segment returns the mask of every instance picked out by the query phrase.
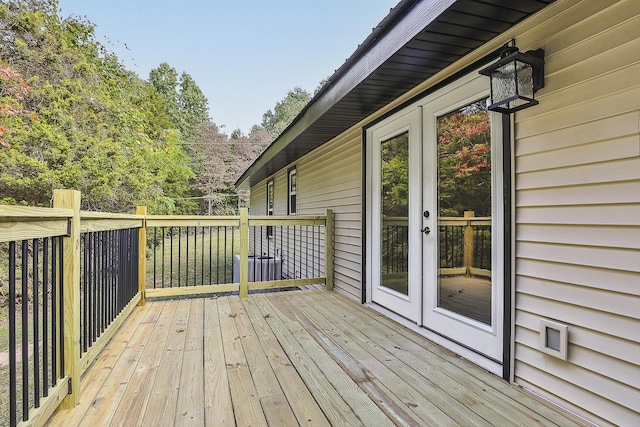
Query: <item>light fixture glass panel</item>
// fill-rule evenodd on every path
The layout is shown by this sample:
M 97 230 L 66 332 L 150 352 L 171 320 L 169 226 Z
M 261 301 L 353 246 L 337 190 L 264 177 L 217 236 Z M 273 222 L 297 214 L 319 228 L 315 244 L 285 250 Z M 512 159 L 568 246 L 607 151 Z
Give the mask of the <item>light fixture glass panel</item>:
M 515 67 L 513 62 L 510 62 L 498 68 L 493 72 L 491 78 L 493 103 L 501 103 L 507 99 L 516 95 L 516 88 L 513 76 L 515 72 Z
M 516 61 L 517 67 L 517 75 L 518 95 L 526 97 L 532 99 L 534 94 L 533 93 L 533 70 L 530 64 L 524 63 L 525 62 Z

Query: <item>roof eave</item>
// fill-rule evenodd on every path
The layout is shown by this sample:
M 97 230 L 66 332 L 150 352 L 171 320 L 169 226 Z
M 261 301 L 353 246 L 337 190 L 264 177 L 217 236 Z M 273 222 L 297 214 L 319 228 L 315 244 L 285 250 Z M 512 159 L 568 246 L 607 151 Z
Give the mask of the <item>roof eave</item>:
M 294 120 L 235 182 L 236 187 L 246 187 L 245 182 L 258 171 L 266 167 L 273 158 L 291 143 L 333 106 L 386 61 L 402 46 L 418 34 L 426 24 L 436 18 L 457 0 L 440 0 L 429 2 L 422 2 L 418 0 L 403 0 L 387 15 L 358 48 L 334 74 Z M 259 182 L 276 171 L 270 171 L 261 175 Z M 252 185 L 256 182 L 252 180 L 247 185 Z

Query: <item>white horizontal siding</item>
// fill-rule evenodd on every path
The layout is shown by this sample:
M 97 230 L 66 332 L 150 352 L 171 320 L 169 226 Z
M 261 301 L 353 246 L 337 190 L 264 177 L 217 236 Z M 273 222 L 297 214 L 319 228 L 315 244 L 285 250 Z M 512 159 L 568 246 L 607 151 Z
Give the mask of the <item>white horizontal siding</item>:
M 617 2 L 584 0 L 515 39 L 521 49 L 544 47 L 546 56 L 545 88 L 539 92 L 540 105 L 515 114 L 516 232 L 515 381 L 597 422 L 624 425 L 640 425 L 640 231 L 640 51 L 640 2 L 630 0 Z M 551 319 L 569 325 L 569 349 L 567 362 L 547 355 L 538 349 L 540 319 Z M 571 1 L 561 1 L 552 6 L 560 10 Z
M 360 300 L 362 285 L 362 206 L 361 135 L 360 131 L 351 131 L 313 151 L 296 162 L 298 182 L 297 203 L 297 214 L 302 215 L 323 215 L 328 208 L 334 210 L 334 288 L 352 298 Z M 275 215 L 287 215 L 287 167 L 273 175 L 275 187 Z M 266 180 L 251 188 L 251 213 L 262 214 L 266 211 Z
M 335 289 L 357 300 L 361 299 L 362 279 L 361 271 L 362 247 L 361 241 L 362 231 L 362 173 L 361 168 L 362 160 L 361 135 L 360 131 L 353 131 L 324 145 L 297 162 L 299 184 L 298 201 L 300 214 L 320 214 L 329 208 L 334 210 L 334 285 Z

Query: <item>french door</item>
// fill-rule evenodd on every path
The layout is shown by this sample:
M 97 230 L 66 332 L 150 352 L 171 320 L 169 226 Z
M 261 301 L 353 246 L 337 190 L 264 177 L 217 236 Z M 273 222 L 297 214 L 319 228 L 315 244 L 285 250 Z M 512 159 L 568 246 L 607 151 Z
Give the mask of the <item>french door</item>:
M 503 308 L 503 252 L 501 119 L 487 110 L 488 82 L 483 77 L 470 76 L 429 96 L 413 105 L 404 112 L 372 128 L 367 135 L 367 166 L 370 170 L 368 212 L 369 243 L 367 256 L 370 266 L 371 300 L 455 342 L 498 362 L 502 362 Z
M 370 133 L 367 156 L 371 165 L 369 184 L 371 197 L 368 198 L 368 228 L 371 234 L 367 255 L 371 269 L 371 300 L 417 323 L 420 321 L 422 301 L 421 270 L 421 238 L 414 231 L 419 225 L 419 218 L 409 213 L 420 208 L 421 200 L 420 186 L 413 177 L 421 174 L 421 117 L 419 109 L 415 109 L 377 128 Z

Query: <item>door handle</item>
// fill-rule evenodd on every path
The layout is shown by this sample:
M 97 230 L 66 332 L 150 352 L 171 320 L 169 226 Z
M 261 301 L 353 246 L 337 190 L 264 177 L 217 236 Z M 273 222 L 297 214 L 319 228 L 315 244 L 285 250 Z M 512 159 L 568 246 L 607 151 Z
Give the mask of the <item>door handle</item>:
M 430 234 L 431 231 L 429 227 L 427 226 L 425 226 L 421 231 L 426 235 Z

